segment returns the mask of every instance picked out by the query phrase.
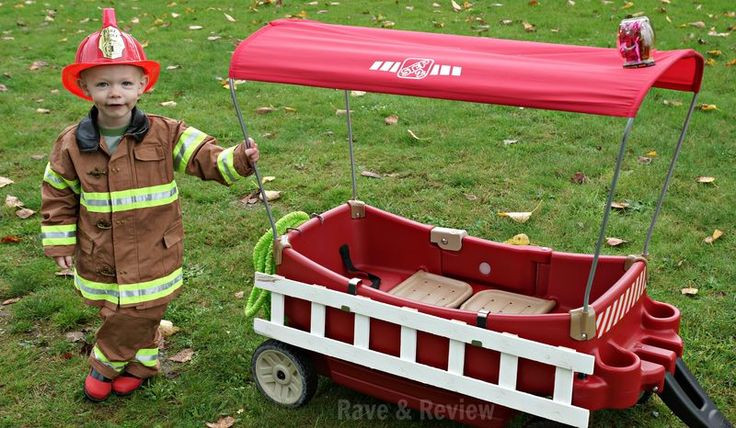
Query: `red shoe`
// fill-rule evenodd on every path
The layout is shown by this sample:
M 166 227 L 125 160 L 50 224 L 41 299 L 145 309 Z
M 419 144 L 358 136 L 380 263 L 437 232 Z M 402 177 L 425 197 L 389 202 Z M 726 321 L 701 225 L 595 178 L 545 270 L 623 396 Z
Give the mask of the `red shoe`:
M 115 394 L 122 396 L 129 395 L 137 389 L 142 385 L 144 379 L 139 378 L 132 375 L 128 373 L 123 373 L 112 381 L 112 389 Z
M 112 392 L 112 381 L 108 378 L 105 377 L 94 369 L 92 369 L 86 378 L 84 384 L 84 394 L 90 401 L 99 402 L 106 400 Z

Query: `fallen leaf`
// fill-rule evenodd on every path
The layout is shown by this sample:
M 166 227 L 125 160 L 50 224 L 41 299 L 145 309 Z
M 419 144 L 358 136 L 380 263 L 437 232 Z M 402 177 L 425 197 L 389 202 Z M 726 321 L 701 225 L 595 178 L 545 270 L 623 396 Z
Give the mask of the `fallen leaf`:
M 234 294 L 234 297 L 238 299 L 243 299 L 244 297 L 244 291 L 239 291 Z
M 41 160 L 45 159 L 46 155 L 42 154 L 35 154 L 30 156 L 30 158 L 33 160 Z
M 178 353 L 168 358 L 168 360 L 180 363 L 184 363 L 189 362 L 192 358 L 194 354 L 194 350 L 190 348 L 186 348 L 184 349 Z
M 180 14 L 175 12 L 172 12 L 171 14 L 172 18 L 176 19 L 177 18 L 181 15 Z
M 396 115 L 389 115 L 384 119 L 384 123 L 387 125 L 394 125 L 398 123 L 399 117 Z
M 281 196 L 281 191 L 277 191 L 265 190 L 266 197 L 269 202 L 272 201 L 279 199 Z M 262 200 L 261 196 L 259 191 L 259 199 Z
M 654 150 L 647 152 L 645 156 L 648 157 L 653 158 L 657 156 L 657 152 Z
M 343 109 L 336 109 L 336 115 L 341 116 L 341 115 L 345 115 L 347 114 L 347 110 Z
M 2 84 L 0 84 L 0 92 L 6 92 L 8 89 L 6 85 Z
M 17 207 L 19 208 L 24 206 L 24 203 L 21 201 L 16 197 L 8 194 L 7 196 L 6 194 L 5 205 L 8 207 Z
M 21 299 L 17 297 L 15 298 L 11 298 L 3 301 L 2 304 L 3 306 L 8 305 L 16 303 L 20 301 Z
M 254 189 L 256 190 L 251 191 L 251 193 L 240 199 L 240 202 L 247 205 L 252 205 L 258 203 L 260 199 L 259 200 L 259 195 L 260 191 L 258 189 Z
M 696 288 L 692 287 L 688 287 L 681 289 L 681 293 L 684 295 L 692 296 L 697 295 L 698 291 L 700 291 Z
M 286 106 L 285 107 L 284 105 L 283 110 L 288 113 L 292 113 L 297 112 L 297 109 L 292 107 Z
M 702 111 L 709 111 L 718 110 L 717 106 L 714 104 L 701 104 L 697 107 Z
M 476 195 L 472 194 L 465 193 L 464 196 L 465 196 L 467 200 L 471 201 L 475 201 L 479 198 Z
M 179 327 L 174 326 L 171 321 L 162 319 L 159 325 L 159 331 L 163 337 L 168 337 L 176 333 L 181 330 Z
M 706 24 L 702 21 L 695 21 L 697 22 L 692 22 L 688 23 L 688 25 L 693 27 L 700 28 L 702 28 L 701 29 L 706 27 Z
M 366 177 L 379 179 L 382 178 L 380 174 L 370 171 L 363 171 L 362 170 L 361 175 Z
M 235 423 L 235 419 L 231 416 L 227 416 L 227 417 L 220 418 L 217 422 L 213 423 L 206 423 L 206 426 L 210 428 L 230 428 Z
M 721 55 L 722 53 L 722 51 L 720 50 L 710 50 L 706 52 L 708 53 L 707 54 L 711 56 L 717 57 Z
M 188 27 L 190 31 L 191 30 L 199 30 L 203 29 L 203 27 L 198 25 L 192 25 Z
M 514 245 L 519 245 L 521 246 L 530 244 L 530 240 L 528 236 L 526 234 L 522 233 L 516 235 L 511 238 L 504 241 L 504 243 Z
M 614 202 L 616 201 L 612 202 L 611 207 L 615 209 L 624 210 L 630 206 L 630 204 L 626 202 Z
M 629 1 L 630 2 L 626 2 L 621 8 L 622 9 L 626 9 L 630 8 L 634 6 L 634 3 Z
M 255 110 L 256 114 L 266 114 L 274 112 L 276 109 L 273 107 L 260 107 Z
M 264 176 L 261 181 L 262 181 L 263 184 L 270 182 L 275 180 L 277 178 L 274 176 Z
M 50 110 L 49 109 L 41 108 L 37 108 L 36 111 L 37 113 L 44 114 L 49 114 L 50 112 Z
M 408 129 L 407 130 L 411 137 L 419 141 L 426 141 L 431 139 L 429 137 L 423 138 L 418 137 L 412 130 Z
M 716 65 L 718 63 L 712 58 L 707 58 L 705 61 L 705 65 L 710 66 Z
M 14 181 L 8 178 L 0 176 L 0 188 L 1 188 L 14 183 Z
M 736 65 L 736 59 L 734 59 L 732 60 L 727 62 L 725 65 L 729 67 L 732 66 Z
M 457 3 L 453 0 L 451 0 L 451 4 L 454 11 L 457 12 L 462 11 L 462 7 Z
M 17 216 L 22 219 L 26 219 L 33 215 L 35 211 L 25 208 L 23 208 L 16 211 L 16 216 Z
M 708 34 L 709 36 L 720 37 L 728 37 L 730 34 L 730 32 L 721 33 L 714 31 L 709 31 Z
M 536 26 L 525 21 L 521 23 L 523 24 L 524 31 L 529 32 L 535 32 L 536 30 Z
M 55 275 L 61 277 L 72 277 L 74 276 L 74 272 L 73 269 L 69 268 L 67 269 L 63 269 L 59 271 L 55 272 Z
M 393 21 L 386 20 L 381 22 L 381 27 L 384 28 L 392 28 L 395 26 L 395 22 Z
M 356 97 L 360 97 L 366 95 L 366 92 L 364 91 L 352 91 L 351 90 L 350 95 Z
M 669 100 L 664 100 L 663 103 L 664 105 L 675 106 L 681 106 L 683 103 L 679 101 Z
M 584 173 L 580 172 L 576 172 L 571 178 L 571 182 L 578 184 L 583 184 L 589 181 L 587 177 Z
M 85 336 L 83 332 L 79 331 L 74 331 L 76 332 L 72 332 L 66 333 L 65 338 L 66 336 L 67 341 L 74 342 L 79 342 L 84 340 Z
M 35 61 L 30 65 L 29 70 L 33 71 L 38 70 L 47 66 L 49 64 L 48 63 L 44 61 L 38 60 L 39 61 Z
M 608 237 L 610 238 L 606 238 L 606 244 L 613 247 L 618 246 L 619 246 L 628 242 L 628 241 L 619 238 L 613 237 Z
M 696 181 L 699 183 L 712 183 L 715 181 L 715 177 L 704 176 L 700 176 L 696 178 Z
M 174 107 L 178 104 L 174 101 L 164 101 L 166 102 L 161 102 L 160 105 L 166 107 Z
M 513 22 L 513 20 L 509 19 L 504 19 L 499 22 L 503 25 L 511 25 Z
M 131 23 L 134 24 L 139 24 L 140 22 L 139 18 L 137 17 L 135 17 L 131 19 Z
M 517 139 L 505 139 L 504 141 L 503 139 L 503 144 L 506 145 L 510 145 L 518 143 L 519 140 Z
M 209 41 L 213 41 L 221 39 L 221 36 L 215 35 L 211 36 L 208 36 L 207 39 Z
M 711 236 L 706 237 L 704 240 L 705 243 L 712 244 L 712 243 L 723 235 L 722 231 L 718 229 L 715 229 Z
M 21 238 L 17 236 L 11 235 L 7 235 L 9 236 L 4 236 L 0 241 L 1 242 L 5 244 L 10 243 L 19 243 L 21 240 Z
M 539 3 L 538 0 L 530 0 L 528 3 L 529 6 L 538 6 Z
M 650 164 L 652 161 L 652 159 L 648 157 L 644 156 L 639 156 L 637 159 L 638 162 L 642 164 Z
M 165 68 L 168 70 L 172 70 L 181 69 L 181 65 L 177 65 L 179 64 L 175 65 L 170 65 Z
M 235 18 L 234 18 L 230 15 L 226 13 L 224 13 L 224 15 L 227 21 L 232 22 L 237 22 Z
M 537 205 L 532 211 L 528 212 L 498 212 L 498 215 L 502 217 L 507 217 L 519 223 L 524 223 L 529 220 L 532 214 L 538 209 L 541 204 L 541 200 Z

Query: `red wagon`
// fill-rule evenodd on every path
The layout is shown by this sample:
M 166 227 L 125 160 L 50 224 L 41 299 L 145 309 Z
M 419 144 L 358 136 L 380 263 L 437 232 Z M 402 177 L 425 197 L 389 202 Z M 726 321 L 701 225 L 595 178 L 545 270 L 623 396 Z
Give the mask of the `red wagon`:
M 676 307 L 647 296 L 647 249 L 700 88 L 704 59 L 692 50 L 655 52 L 656 67 L 624 69 L 616 49 L 609 49 L 332 25 L 302 20 L 277 20 L 245 39 L 234 52 L 230 69 L 231 92 L 244 135 L 248 134 L 235 96 L 233 78 L 345 90 L 350 156 L 353 163 L 352 133 L 348 89 L 623 117 L 627 119 L 594 254 L 571 254 L 533 246 L 517 247 L 470 236 L 463 230 L 421 224 L 365 204 L 357 198 L 354 162 L 352 170 L 353 198 L 280 236 L 266 202 L 274 240 L 275 274 L 256 273 L 255 287 L 271 291 L 270 319 L 255 319 L 255 331 L 269 338 L 253 356 L 253 375 L 262 393 L 278 403 L 295 407 L 306 403 L 315 391 L 316 372 L 357 391 L 427 412 L 439 412 L 458 421 L 481 426 L 504 424 L 515 410 L 576 426 L 587 426 L 590 410 L 630 407 L 647 394 L 658 393 L 688 425 L 730 426 L 682 363 L 683 342 L 678 334 L 680 313 Z M 626 145 L 638 108 L 651 86 L 695 93 L 654 213 L 641 256 L 600 256 L 600 251 Z

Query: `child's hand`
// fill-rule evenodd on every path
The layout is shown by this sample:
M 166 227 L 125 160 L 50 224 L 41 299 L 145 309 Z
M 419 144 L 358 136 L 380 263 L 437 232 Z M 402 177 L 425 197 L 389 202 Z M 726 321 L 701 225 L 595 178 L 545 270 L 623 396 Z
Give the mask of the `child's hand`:
M 54 259 L 58 267 L 62 269 L 71 269 L 73 265 L 72 257 L 70 256 L 57 256 L 59 257 L 54 257 Z
M 251 165 L 258 161 L 259 157 L 259 152 L 258 147 L 254 140 L 251 138 L 249 138 L 250 147 L 245 150 L 246 155 L 248 158 L 248 160 Z

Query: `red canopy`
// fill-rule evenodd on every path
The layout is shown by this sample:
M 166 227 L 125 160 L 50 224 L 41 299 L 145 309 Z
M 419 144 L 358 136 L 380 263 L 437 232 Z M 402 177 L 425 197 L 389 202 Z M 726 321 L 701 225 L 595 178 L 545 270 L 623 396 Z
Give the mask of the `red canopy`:
M 699 92 L 703 71 L 703 57 L 693 50 L 658 51 L 654 53 L 656 66 L 636 69 L 623 69 L 623 61 L 616 49 L 554 44 L 326 24 L 313 21 L 284 19 L 271 22 L 240 43 L 233 55 L 229 74 L 231 78 L 427 97 L 627 117 L 634 117 L 646 93 L 652 86 L 683 91 Z

